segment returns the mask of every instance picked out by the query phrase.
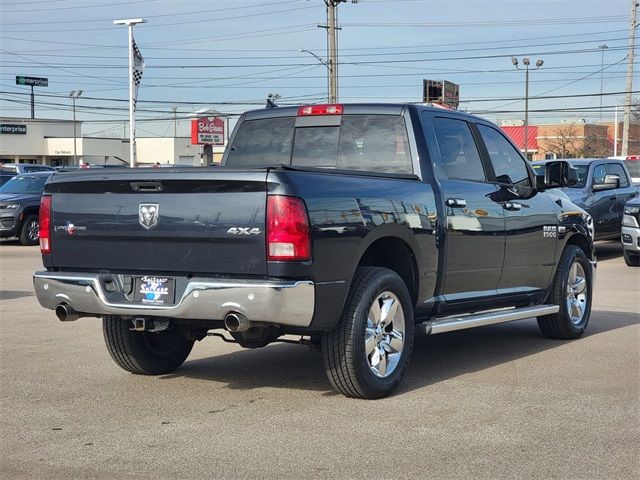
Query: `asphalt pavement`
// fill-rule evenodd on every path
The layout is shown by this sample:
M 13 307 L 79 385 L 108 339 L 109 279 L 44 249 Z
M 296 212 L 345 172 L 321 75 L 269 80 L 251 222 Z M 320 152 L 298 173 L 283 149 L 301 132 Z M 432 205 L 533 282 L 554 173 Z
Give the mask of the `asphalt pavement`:
M 100 320 L 91 317 L 64 324 L 39 306 L 33 292 L 31 274 L 42 267 L 38 249 L 2 241 L 0 251 L 0 478 L 186 479 L 299 478 L 455 479 L 468 478 L 497 479 L 544 478 L 573 479 L 640 478 L 640 268 L 625 267 L 618 242 L 598 245 L 599 263 L 593 310 L 587 335 L 575 342 L 543 339 L 533 319 L 416 339 L 413 358 L 401 388 L 390 398 L 374 401 L 348 399 L 333 392 L 324 375 L 320 354 L 300 345 L 276 344 L 257 350 L 245 350 L 212 337 L 198 343 L 186 363 L 174 374 L 155 377 L 136 376 L 122 371 L 113 363 L 104 345 Z

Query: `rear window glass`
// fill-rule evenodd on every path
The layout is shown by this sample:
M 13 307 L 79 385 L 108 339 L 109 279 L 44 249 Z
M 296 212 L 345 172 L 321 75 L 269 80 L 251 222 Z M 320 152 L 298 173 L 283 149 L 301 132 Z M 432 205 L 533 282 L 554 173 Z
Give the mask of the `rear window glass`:
M 49 177 L 48 175 L 40 175 L 36 176 L 25 174 L 23 175 L 19 175 L 12 178 L 0 187 L 0 193 L 29 194 L 39 194 L 43 192 L 45 184 Z
M 251 120 L 243 122 L 233 141 L 226 165 L 234 167 L 253 167 L 277 165 L 290 163 L 291 149 L 293 138 L 295 117 L 280 118 L 259 120 Z
M 244 122 L 240 127 L 227 158 L 226 166 L 237 167 L 270 166 L 281 164 L 290 164 L 295 166 L 329 168 L 390 173 L 413 173 L 406 128 L 403 117 L 393 115 L 343 115 L 340 126 L 307 126 L 294 128 L 295 118 L 253 120 Z

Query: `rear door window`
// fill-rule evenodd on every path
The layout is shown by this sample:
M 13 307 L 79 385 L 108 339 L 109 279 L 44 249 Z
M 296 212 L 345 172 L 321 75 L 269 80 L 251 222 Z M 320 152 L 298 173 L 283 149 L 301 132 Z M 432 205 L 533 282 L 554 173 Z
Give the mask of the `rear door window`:
M 627 177 L 626 173 L 621 165 L 616 163 L 608 163 L 606 166 L 607 174 L 619 175 L 620 181 L 619 185 L 622 189 L 629 186 L 629 181 Z
M 486 181 L 487 177 L 474 139 L 467 121 L 450 118 L 436 117 L 433 123 L 442 162 L 442 166 L 448 178 L 452 179 L 482 181 Z
M 391 115 L 352 115 L 343 117 L 337 162 L 337 168 L 349 170 L 360 170 L 377 172 L 409 174 L 413 172 L 405 122 L 402 117 Z

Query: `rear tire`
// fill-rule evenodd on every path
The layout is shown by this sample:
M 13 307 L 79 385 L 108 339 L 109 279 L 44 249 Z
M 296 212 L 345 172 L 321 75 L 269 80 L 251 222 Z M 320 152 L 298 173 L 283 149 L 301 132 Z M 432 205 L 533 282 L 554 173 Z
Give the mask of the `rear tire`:
M 19 238 L 21 245 L 31 246 L 35 245 L 39 243 L 39 220 L 37 215 L 28 215 L 23 222 L 20 228 Z
M 640 265 L 640 255 L 636 255 L 628 253 L 626 249 L 623 252 L 625 262 L 627 266 L 635 267 L 639 267 Z
M 351 398 L 374 399 L 384 397 L 392 393 L 399 385 L 405 373 L 411 353 L 413 343 L 414 321 L 412 302 L 407 287 L 399 275 L 389 269 L 373 267 L 357 268 L 346 302 L 341 320 L 334 330 L 323 334 L 321 338 L 321 348 L 326 374 L 334 389 Z
M 176 330 L 167 330 L 160 332 L 152 333 L 135 331 L 131 330 L 132 324 L 130 320 L 125 320 L 117 316 L 108 316 L 103 318 L 103 330 L 105 342 L 108 350 L 115 363 L 125 370 L 136 374 L 149 375 L 158 375 L 171 373 L 181 366 L 188 356 L 195 342 L 187 339 Z
M 563 253 L 558 266 L 548 303 L 560 306 L 559 313 L 538 317 L 537 321 L 542 332 L 547 337 L 557 339 L 576 339 L 584 333 L 589 321 L 592 302 L 592 273 L 591 266 L 584 252 L 578 246 L 568 245 Z

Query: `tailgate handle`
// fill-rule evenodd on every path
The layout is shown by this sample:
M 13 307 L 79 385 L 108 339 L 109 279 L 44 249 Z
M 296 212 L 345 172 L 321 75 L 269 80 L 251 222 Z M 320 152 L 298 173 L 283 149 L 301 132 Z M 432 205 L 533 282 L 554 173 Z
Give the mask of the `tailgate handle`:
M 133 190 L 137 192 L 158 192 L 163 191 L 163 187 L 162 183 L 158 182 L 131 182 L 130 184 Z

